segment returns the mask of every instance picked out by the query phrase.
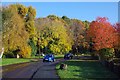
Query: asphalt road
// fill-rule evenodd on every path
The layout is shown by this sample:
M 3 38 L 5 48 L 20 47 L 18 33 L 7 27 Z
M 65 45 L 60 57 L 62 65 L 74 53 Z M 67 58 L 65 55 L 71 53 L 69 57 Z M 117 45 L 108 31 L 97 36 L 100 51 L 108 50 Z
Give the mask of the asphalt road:
M 21 64 L 6 66 L 2 67 L 2 75 L 3 79 L 1 80 L 10 80 L 8 79 L 12 80 L 10 79 L 19 80 L 17 79 L 23 80 L 21 79 L 27 80 L 31 80 L 38 79 L 36 80 L 50 79 L 50 78 L 53 79 L 59 79 L 59 78 L 56 72 L 55 67 L 57 63 L 64 61 L 63 59 L 58 59 L 54 62 L 42 62 L 41 58 L 38 62 L 33 62 Z

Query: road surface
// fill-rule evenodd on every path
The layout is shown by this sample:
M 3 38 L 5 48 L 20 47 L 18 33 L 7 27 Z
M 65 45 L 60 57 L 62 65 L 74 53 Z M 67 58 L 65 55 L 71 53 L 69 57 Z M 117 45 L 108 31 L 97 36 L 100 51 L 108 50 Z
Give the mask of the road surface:
M 64 61 L 63 59 L 58 59 L 54 62 L 42 62 L 42 59 L 41 59 L 37 62 L 33 62 L 21 64 L 13 65 L 5 66 L 1 69 L 3 69 L 2 74 L 3 79 L 1 80 L 10 80 L 8 79 L 12 80 L 11 79 L 16 80 L 20 79 L 19 80 L 25 79 L 23 80 L 34 80 L 38 79 L 36 80 L 50 79 L 50 78 L 55 79 L 59 79 L 59 78 L 56 72 L 55 67 L 57 63 Z

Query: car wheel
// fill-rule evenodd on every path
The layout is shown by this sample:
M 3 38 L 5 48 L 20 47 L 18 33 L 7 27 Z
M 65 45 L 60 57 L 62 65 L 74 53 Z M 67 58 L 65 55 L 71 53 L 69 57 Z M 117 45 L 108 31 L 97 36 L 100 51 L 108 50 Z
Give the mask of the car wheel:
M 45 62 L 45 60 L 42 61 Z
M 55 62 L 54 58 L 53 61 L 54 62 Z

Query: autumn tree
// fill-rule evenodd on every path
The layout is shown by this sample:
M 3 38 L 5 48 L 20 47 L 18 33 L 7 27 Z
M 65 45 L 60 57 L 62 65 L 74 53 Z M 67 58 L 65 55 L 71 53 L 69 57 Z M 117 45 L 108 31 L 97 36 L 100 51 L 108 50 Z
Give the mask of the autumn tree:
M 120 57 L 120 23 L 117 23 L 112 26 L 116 29 L 118 36 L 118 41 L 116 41 L 116 45 L 117 44 L 115 47 L 116 57 Z
M 11 47 L 9 46 L 13 47 L 13 46 L 18 48 L 15 48 L 14 48 L 11 50 L 5 51 L 7 52 L 11 51 L 14 52 L 16 51 L 16 49 L 20 52 L 21 51 L 23 51 L 19 54 L 23 57 L 29 57 L 31 56 L 31 52 L 32 50 L 32 54 L 36 54 L 37 48 L 37 34 L 35 30 L 36 29 L 34 24 L 34 20 L 36 15 L 36 11 L 33 7 L 32 9 L 32 6 L 27 7 L 21 4 L 12 4 L 8 6 L 3 8 L 3 29 L 5 38 L 3 38 L 4 44 L 7 44 L 8 47 Z M 8 35 L 9 40 L 8 38 L 8 41 L 6 35 Z M 21 37 L 21 39 L 18 38 Z M 12 37 L 15 36 L 17 37 Z M 5 41 L 7 40 L 8 42 Z M 16 35 L 15 33 L 16 31 Z M 11 48 L 7 48 L 9 49 Z M 17 54 L 18 52 L 16 52 Z M 17 40 L 18 39 L 20 40 Z M 19 45 L 20 44 L 22 45 Z
M 55 20 L 60 19 L 58 16 L 54 15 L 49 15 L 46 17 L 52 19 L 50 20 Z
M 68 34 L 67 36 L 67 32 L 64 26 L 64 23 L 61 22 L 61 20 L 54 16 L 49 16 L 48 18 L 44 18 L 38 19 L 36 21 L 38 29 L 40 33 L 40 47 L 43 48 L 41 49 L 45 51 L 45 53 L 51 52 L 55 54 L 61 53 L 65 53 L 70 51 L 71 49 L 72 41 L 70 40 Z
M 87 31 L 88 30 L 90 26 L 90 22 L 86 20 L 84 21 L 82 21 L 85 29 L 84 32 L 83 37 L 84 35 L 84 41 L 85 39 L 83 46 L 82 50 L 83 48 L 87 53 L 89 51 L 90 47 L 90 46 L 86 39 Z
M 73 51 L 73 53 L 83 52 L 83 48 L 81 47 L 86 47 L 87 43 L 85 40 L 85 27 L 82 21 L 81 21 L 77 19 L 69 19 L 68 17 L 64 16 L 61 18 L 67 23 L 67 27 L 66 25 L 68 32 L 68 34 L 71 35 L 72 40 L 73 38 L 74 44 L 72 45 Z
M 85 27 L 86 31 L 88 28 L 89 30 L 90 22 L 86 20 L 84 21 L 83 22 L 83 23 Z
M 24 25 L 24 21 L 21 17 L 17 12 L 17 8 L 12 6 L 8 6 L 10 7 L 4 7 L 3 10 L 2 15 L 3 19 L 2 17 L 3 32 L 3 36 L 2 40 L 3 38 L 2 42 L 3 40 L 3 45 L 5 49 L 5 54 L 13 53 L 11 54 L 13 54 L 12 58 L 13 57 L 16 57 L 13 55 L 15 55 L 18 54 L 22 57 L 30 57 L 31 53 L 31 49 L 29 45 L 27 43 L 29 38 L 28 34 L 25 29 Z
M 111 24 L 108 22 L 106 17 L 100 18 L 102 17 L 98 17 L 96 20 L 96 21 L 91 22 L 90 27 L 87 32 L 87 38 L 90 44 L 93 49 L 98 51 L 102 49 L 110 48 L 114 48 L 116 44 L 117 40 L 117 34 L 115 28 L 113 28 Z M 103 49 L 102 51 L 104 51 Z
M 33 57 L 37 52 L 37 39 L 38 41 L 37 33 L 35 25 L 35 20 L 34 22 L 36 15 L 36 11 L 31 5 L 29 8 L 28 6 L 28 10 L 25 20 L 25 26 L 26 30 L 29 34 L 29 45 L 31 46 L 32 52 Z
M 66 16 L 62 16 L 62 18 L 69 26 L 71 23 L 71 19 Z

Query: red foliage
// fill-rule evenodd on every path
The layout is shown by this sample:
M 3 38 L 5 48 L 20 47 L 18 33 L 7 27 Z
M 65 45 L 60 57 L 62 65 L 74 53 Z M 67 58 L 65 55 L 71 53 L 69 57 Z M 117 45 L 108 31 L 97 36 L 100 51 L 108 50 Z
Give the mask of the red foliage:
M 117 47 L 120 48 L 120 23 L 117 23 L 112 26 L 116 29 L 116 30 L 118 34 L 118 42 L 117 45 L 118 43 Z
M 112 26 L 117 30 L 118 34 L 120 34 L 120 23 L 117 23 Z
M 87 32 L 87 38 L 93 43 L 93 47 L 95 50 L 99 50 L 103 48 L 113 48 L 116 43 L 117 39 L 117 32 L 115 28 L 113 27 L 112 26 L 107 20 L 108 19 L 104 17 L 104 18 L 99 17 L 99 18 L 96 19 L 96 21 L 91 22 L 90 27 Z

